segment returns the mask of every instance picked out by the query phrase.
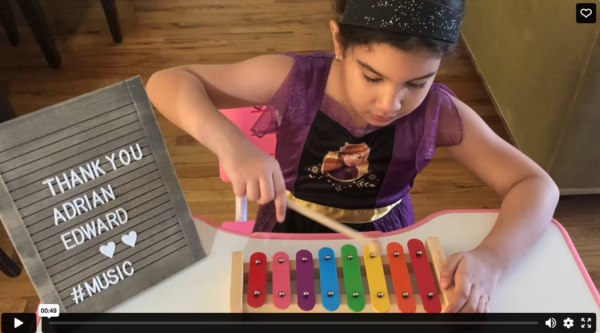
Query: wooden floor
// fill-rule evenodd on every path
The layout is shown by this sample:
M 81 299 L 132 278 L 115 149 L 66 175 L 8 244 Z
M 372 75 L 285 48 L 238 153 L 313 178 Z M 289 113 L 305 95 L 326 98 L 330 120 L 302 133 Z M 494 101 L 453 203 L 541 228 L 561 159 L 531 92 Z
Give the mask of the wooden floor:
M 123 80 L 138 75 L 146 82 L 152 73 L 163 68 L 189 63 L 224 63 L 242 60 L 257 55 L 290 51 L 302 53 L 332 49 L 328 23 L 331 16 L 328 0 L 127 0 L 118 2 L 124 38 L 120 46 L 113 43 L 98 0 L 42 0 L 63 61 L 63 68 L 56 70 L 48 68 L 20 12 L 15 9 L 22 39 L 21 45 L 15 48 L 10 46 L 4 34 L 0 33 L 0 89 L 11 101 L 18 115 L 23 115 Z M 215 156 L 184 133 L 157 115 L 164 138 L 192 212 L 219 223 L 234 219 L 234 198 L 230 186 L 220 180 Z M 490 188 L 471 173 L 439 151 L 428 168 L 418 177 L 412 192 L 416 218 L 421 219 L 440 210 L 455 209 L 500 208 L 501 200 Z M 600 197 L 596 196 L 563 197 L 555 217 L 565 225 L 596 285 L 600 286 Z M 462 48 L 460 53 L 445 63 L 437 79 L 451 88 L 464 101 L 476 110 L 498 134 L 507 139 L 506 133 L 473 66 Z M 0 312 L 33 312 L 39 301 L 25 271 L 20 277 L 11 279 L 0 275 Z M 0 227 L 0 247 L 17 261 L 17 256 L 4 229 Z M 253 215 L 257 209 L 253 204 L 248 214 Z

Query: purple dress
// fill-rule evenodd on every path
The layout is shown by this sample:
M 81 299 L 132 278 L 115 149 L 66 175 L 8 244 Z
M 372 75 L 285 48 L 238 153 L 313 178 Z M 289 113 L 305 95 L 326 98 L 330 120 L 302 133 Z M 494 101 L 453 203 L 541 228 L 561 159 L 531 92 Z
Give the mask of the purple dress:
M 276 156 L 284 176 L 288 198 L 331 217 L 359 231 L 394 231 L 414 224 L 414 214 L 409 192 L 417 175 L 427 166 L 437 147 L 456 145 L 462 141 L 462 128 L 457 109 L 450 96 L 455 96 L 448 88 L 440 84 L 433 84 L 425 99 L 419 107 L 411 113 L 383 127 L 368 126 L 364 128 L 356 128 L 350 116 L 340 104 L 324 93 L 334 55 L 329 53 L 316 53 L 308 55 L 292 55 L 296 61 L 285 81 L 268 104 L 267 109 L 252 128 L 253 132 L 259 137 L 276 131 L 277 139 Z M 333 231 L 295 212 L 288 210 L 283 224 L 276 221 L 274 203 L 259 206 L 254 232 L 269 232 L 320 233 Z

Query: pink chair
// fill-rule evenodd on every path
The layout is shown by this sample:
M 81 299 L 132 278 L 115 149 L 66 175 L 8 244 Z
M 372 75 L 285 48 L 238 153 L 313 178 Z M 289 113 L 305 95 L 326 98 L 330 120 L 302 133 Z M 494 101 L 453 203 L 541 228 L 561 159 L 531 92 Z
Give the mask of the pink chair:
M 276 133 L 271 133 L 266 135 L 261 138 L 258 137 L 250 130 L 259 118 L 265 111 L 264 107 L 260 108 L 254 107 L 245 108 L 221 110 L 224 115 L 237 126 L 248 139 L 258 147 L 270 155 L 275 156 L 276 142 Z M 236 197 L 236 213 L 235 222 L 247 222 L 247 201 L 246 197 Z M 230 181 L 222 167 L 221 163 L 219 161 L 220 175 L 221 179 L 226 182 L 230 182 Z M 246 228 L 254 222 L 250 223 L 238 227 Z M 222 226 L 226 227 L 227 222 Z

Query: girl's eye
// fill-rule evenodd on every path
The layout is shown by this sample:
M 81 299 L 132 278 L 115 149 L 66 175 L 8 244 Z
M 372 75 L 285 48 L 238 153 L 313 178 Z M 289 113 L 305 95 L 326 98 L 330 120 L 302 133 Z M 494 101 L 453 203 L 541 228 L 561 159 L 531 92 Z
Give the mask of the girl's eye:
M 367 82 L 372 83 L 376 83 L 381 81 L 381 78 L 378 78 L 374 79 L 367 76 L 368 75 L 363 74 L 364 77 Z
M 425 82 L 421 84 L 417 84 L 409 82 L 407 85 L 410 89 L 421 89 L 425 87 L 427 82 Z

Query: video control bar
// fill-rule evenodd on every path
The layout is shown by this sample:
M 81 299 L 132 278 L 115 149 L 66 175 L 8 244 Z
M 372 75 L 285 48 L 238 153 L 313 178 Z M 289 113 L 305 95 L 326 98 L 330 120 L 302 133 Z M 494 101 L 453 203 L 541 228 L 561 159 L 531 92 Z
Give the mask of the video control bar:
M 384 314 L 362 313 L 295 313 L 241 314 L 217 313 L 213 314 L 201 313 L 156 313 L 148 314 L 138 313 L 68 314 L 62 313 L 57 317 L 42 319 L 44 333 L 55 333 L 69 332 L 76 328 L 83 328 L 82 332 L 130 332 L 134 330 L 164 331 L 168 326 L 179 332 L 195 332 L 206 329 L 222 329 L 229 327 L 238 329 L 242 326 L 247 326 L 243 328 L 278 329 L 293 327 L 330 330 L 351 327 L 359 328 L 390 329 L 414 332 L 462 332 L 466 331 L 515 333 L 522 332 L 532 333 L 541 332 L 596 332 L 596 313 L 523 313 L 459 314 Z

